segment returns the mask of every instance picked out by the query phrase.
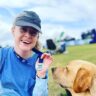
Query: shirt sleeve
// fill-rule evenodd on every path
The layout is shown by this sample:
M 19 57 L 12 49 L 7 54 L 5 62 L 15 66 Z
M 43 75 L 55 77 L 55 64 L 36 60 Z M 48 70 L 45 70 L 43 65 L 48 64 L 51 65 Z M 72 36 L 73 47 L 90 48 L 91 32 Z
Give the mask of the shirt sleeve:
M 35 86 L 33 90 L 33 95 L 31 96 L 48 96 L 48 78 L 44 79 L 36 77 L 36 82 Z M 47 75 L 48 75 L 48 74 L 47 73 Z
M 2 48 L 0 48 L 0 71 L 2 67 Z

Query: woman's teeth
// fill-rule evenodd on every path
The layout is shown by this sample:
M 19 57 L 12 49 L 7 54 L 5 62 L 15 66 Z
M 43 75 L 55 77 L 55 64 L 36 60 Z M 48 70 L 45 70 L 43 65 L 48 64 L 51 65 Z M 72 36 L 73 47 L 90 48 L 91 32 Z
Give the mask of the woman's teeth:
M 28 44 L 30 44 L 32 42 L 24 41 L 23 42 L 23 43 Z

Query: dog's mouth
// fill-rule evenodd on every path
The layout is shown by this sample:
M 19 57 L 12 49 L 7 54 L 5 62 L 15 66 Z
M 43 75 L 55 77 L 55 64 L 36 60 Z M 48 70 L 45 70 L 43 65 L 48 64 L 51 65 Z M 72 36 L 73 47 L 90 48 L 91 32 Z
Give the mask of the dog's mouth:
M 72 96 L 71 92 L 67 89 L 65 89 L 67 96 Z
M 71 87 L 65 86 L 59 83 L 60 86 L 65 89 L 69 88 Z
M 67 89 L 69 87 L 64 86 L 61 84 L 59 84 L 61 87 L 65 89 L 67 96 L 72 96 L 71 92 Z
M 63 85 L 58 82 L 57 82 L 61 87 L 65 89 L 67 96 L 72 96 L 71 92 L 69 92 L 71 91 L 67 89 L 71 87 L 65 86 Z M 55 67 L 51 69 L 54 80 L 56 80 L 56 77 L 55 72 L 57 68 Z
M 62 84 L 58 84 L 63 88 L 65 88 Z

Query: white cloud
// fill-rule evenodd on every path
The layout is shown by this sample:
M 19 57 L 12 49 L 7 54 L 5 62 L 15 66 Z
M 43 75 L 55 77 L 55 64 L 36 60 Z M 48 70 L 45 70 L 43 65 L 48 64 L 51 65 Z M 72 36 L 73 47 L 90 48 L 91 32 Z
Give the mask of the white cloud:
M 75 37 L 77 39 L 81 39 L 81 36 L 82 32 L 86 32 L 91 30 L 91 29 L 96 27 L 94 26 L 95 27 L 91 26 L 87 26 L 82 28 L 83 27 L 75 28 L 66 28 L 65 26 L 56 24 L 57 25 L 53 24 L 44 24 L 43 23 L 42 28 L 43 33 L 41 38 L 40 38 L 42 41 L 48 39 L 52 38 L 53 39 L 57 37 L 58 39 L 58 35 L 59 36 L 61 32 L 64 32 L 64 37 L 67 36 Z
M 9 0 L 0 0 L 0 6 L 3 7 L 15 8 L 16 7 L 28 7 L 30 5 L 31 7 L 32 3 L 34 5 L 40 5 L 38 6 L 45 5 L 43 6 L 48 5 L 52 5 L 56 4 L 57 0 L 39 0 L 39 2 L 35 0 L 15 0 L 17 1 Z M 7 2 L 8 2 L 8 3 L 7 4 Z
M 9 39 L 9 42 L 12 38 L 10 30 L 11 26 L 12 25 L 8 24 L 7 23 L 0 20 L 0 45 L 5 45 L 6 43 L 4 42 L 8 42 Z
M 0 6 L 8 9 L 8 11 L 10 6 L 12 8 L 17 7 L 15 8 L 21 7 L 25 7 L 32 8 L 32 10 L 38 11 L 43 19 L 45 18 L 46 19 L 48 18 L 53 20 L 68 21 L 68 22 L 71 21 L 78 21 L 82 19 L 93 19 L 92 16 L 96 17 L 94 16 L 96 16 L 95 9 L 96 11 L 95 0 L 79 0 L 81 1 L 75 0 L 67 0 L 69 1 L 63 0 L 65 1 L 61 0 L 39 0 L 39 2 L 35 0 L 15 0 L 17 1 L 10 0 L 6 1 L 8 0 L 0 0 Z M 6 3 L 7 2 L 9 3 Z
M 75 15 L 78 14 L 78 10 L 74 8 L 71 10 L 71 8 L 68 9 L 68 5 L 67 7 L 64 6 L 60 7 L 56 6 L 58 7 L 53 7 L 46 6 L 42 7 L 36 7 L 28 10 L 33 10 L 37 12 L 40 16 L 41 18 L 46 20 L 47 19 L 54 21 L 58 21 L 62 22 L 60 21 L 64 22 L 68 21 L 66 22 L 73 21 L 77 21 L 82 18 L 83 18 L 83 16 L 81 12 L 80 11 L 79 15 Z
M 28 10 L 34 10 L 39 13 L 41 18 L 46 20 L 47 19 L 54 20 L 52 21 L 58 20 L 56 21 L 70 22 L 74 21 L 75 23 L 75 21 L 86 20 L 96 20 L 95 18 L 96 16 L 95 9 L 96 11 L 95 0 L 93 3 L 93 0 L 79 0 L 81 1 L 75 0 L 70 0 L 70 2 L 66 3 L 59 2 L 55 3 L 57 5 L 52 4 L 52 6 L 38 6 Z M 90 2 L 90 6 L 89 4 Z
M 58 34 L 55 32 L 59 32 L 57 33 L 64 31 L 66 36 L 67 35 L 73 34 L 71 35 L 77 38 L 81 38 L 80 37 L 81 32 L 83 32 L 96 27 L 96 7 L 95 0 L 38 0 L 40 1 L 34 0 L 15 0 L 17 1 L 11 0 L 0 0 L 0 6 L 6 9 L 9 13 L 10 14 L 14 17 L 15 15 L 15 13 L 13 9 L 11 8 L 21 8 L 22 10 L 26 9 L 27 10 L 31 10 L 35 11 L 39 14 L 41 19 L 43 23 L 42 24 L 43 35 L 41 36 L 45 39 L 53 37 L 51 38 L 53 38 L 55 34 Z M 1 21 L 3 19 L 7 19 L 3 17 L 5 16 L 0 16 L 0 31 L 3 37 L 6 33 L 7 34 L 6 32 L 10 31 L 9 28 L 11 25 L 5 22 Z M 73 26 L 73 28 L 69 26 L 68 27 L 68 23 L 71 24 L 69 23 L 73 24 L 75 23 L 79 26 Z M 55 22 L 57 23 L 59 24 L 55 24 Z M 67 25 L 64 25 L 66 24 L 67 22 Z M 13 18 L 8 18 L 11 19 Z M 61 24 L 59 23 L 62 22 Z
M 96 16 L 95 10 L 96 12 L 96 6 L 95 2 L 96 2 L 95 0 L 79 0 L 81 1 L 75 0 L 71 0 L 73 1 L 70 0 L 72 4 L 74 6 L 78 9 L 78 13 L 81 12 L 82 12 L 83 15 L 84 13 L 85 18 L 94 19 L 92 18 Z M 78 15 L 80 14 L 75 14 Z M 95 20 L 96 20 L 96 19 L 95 18 Z
M 8 24 L 7 23 L 0 20 L 0 32 L 2 32 L 3 34 L 6 33 L 6 29 L 7 31 L 10 31 L 10 27 L 12 25 Z M 2 31 L 3 31 L 3 32 Z
M 23 7 L 27 5 L 27 2 L 26 4 L 24 0 L 15 0 L 17 1 L 11 0 L 0 0 L 0 6 L 3 7 L 12 7 L 10 8 L 14 7 L 12 8 L 17 7 Z

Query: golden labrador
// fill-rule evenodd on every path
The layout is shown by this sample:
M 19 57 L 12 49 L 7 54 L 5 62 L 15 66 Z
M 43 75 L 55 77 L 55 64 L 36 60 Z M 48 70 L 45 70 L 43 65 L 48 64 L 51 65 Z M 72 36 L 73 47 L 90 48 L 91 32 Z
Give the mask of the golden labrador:
M 74 60 L 70 62 L 69 63 L 66 67 L 63 68 L 61 67 L 52 68 L 52 75 L 54 80 L 64 88 L 70 91 L 71 95 L 72 96 L 96 96 L 96 65 L 90 62 L 81 60 Z

